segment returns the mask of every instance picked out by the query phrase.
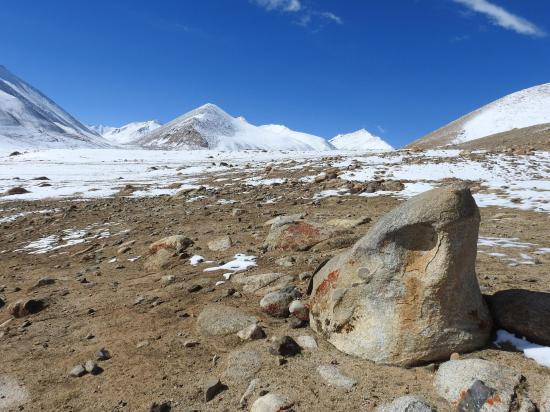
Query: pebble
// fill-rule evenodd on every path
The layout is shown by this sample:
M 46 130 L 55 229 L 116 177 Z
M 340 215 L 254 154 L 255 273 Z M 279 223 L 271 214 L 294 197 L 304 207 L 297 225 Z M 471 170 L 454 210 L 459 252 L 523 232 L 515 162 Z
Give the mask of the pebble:
M 318 374 L 324 379 L 326 383 L 332 386 L 350 389 L 357 384 L 357 381 L 342 374 L 335 366 L 331 365 L 321 365 L 317 367 Z
M 237 336 L 243 340 L 252 340 L 261 339 L 265 337 L 266 335 L 262 327 L 257 324 L 253 324 L 237 332 Z
M 215 377 L 211 377 L 207 379 L 207 380 L 204 386 L 205 402 L 208 402 L 221 392 L 227 389 L 227 386 L 221 383 L 219 379 Z
M 192 293 L 200 291 L 202 288 L 202 286 L 200 285 L 194 285 L 190 287 L 186 290 L 190 293 Z
M 296 338 L 296 342 L 300 345 L 299 346 L 305 349 L 312 350 L 318 349 L 318 346 L 316 341 L 313 337 L 306 335 L 302 336 L 300 336 Z
M 86 370 L 83 365 L 76 365 L 76 366 L 72 368 L 70 372 L 69 371 L 70 376 L 75 377 L 80 377 L 86 374 Z
M 111 359 L 111 355 L 109 351 L 103 348 L 96 352 L 95 356 L 97 360 L 102 361 L 108 360 Z
M 185 341 L 183 345 L 185 346 L 183 347 L 190 348 L 195 347 L 199 345 L 200 343 L 197 341 L 191 340 L 187 340 L 189 341 Z
M 273 393 L 269 393 L 263 396 L 262 396 L 255 401 L 252 406 L 250 412 L 277 412 L 286 410 L 292 407 L 293 404 L 287 397 Z
M 85 362 L 84 367 L 86 371 L 87 372 L 93 375 L 95 375 L 99 374 L 102 370 L 97 364 L 96 362 L 92 360 L 89 360 Z
M 271 354 L 278 356 L 279 355 L 285 357 L 293 356 L 300 353 L 302 348 L 298 344 L 294 339 L 289 336 L 284 336 L 280 337 L 273 337 L 271 346 L 269 350 Z
M 149 410 L 149 412 L 170 412 L 172 408 L 171 407 L 171 402 L 163 402 L 159 404 L 160 403 L 153 402 Z

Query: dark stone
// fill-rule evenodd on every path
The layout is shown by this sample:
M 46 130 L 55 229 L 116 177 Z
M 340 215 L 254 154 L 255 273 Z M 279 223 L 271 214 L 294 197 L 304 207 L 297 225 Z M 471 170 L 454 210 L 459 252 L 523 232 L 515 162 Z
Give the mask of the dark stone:
M 494 321 L 498 327 L 526 338 L 532 342 L 547 346 L 550 345 L 550 330 L 548 327 L 548 322 L 550 318 L 550 293 L 516 289 L 510 289 L 498 292 L 488 298 L 490 308 Z
M 29 191 L 22 187 L 15 187 L 6 191 L 6 195 L 13 195 L 29 193 Z
M 222 384 L 218 378 L 214 377 L 210 377 L 206 382 L 204 388 L 205 402 L 209 402 L 211 400 L 217 395 L 228 388 L 226 385 Z
M 470 387 L 467 391 L 463 398 L 460 402 L 457 407 L 457 412 L 480 412 L 482 407 L 484 406 L 487 400 L 493 396 L 497 392 L 493 389 L 488 387 L 480 380 L 476 380 Z
M 150 408 L 150 412 L 170 412 L 171 410 L 171 403 L 169 402 L 163 402 L 159 404 L 159 403 L 154 402 L 151 406 Z
M 272 355 L 288 357 L 293 356 L 301 352 L 301 348 L 294 339 L 288 336 L 283 336 L 281 337 L 274 338 L 271 346 L 269 350 Z
M 200 291 L 202 288 L 202 286 L 200 285 L 194 285 L 190 287 L 186 290 L 190 293 L 192 293 Z

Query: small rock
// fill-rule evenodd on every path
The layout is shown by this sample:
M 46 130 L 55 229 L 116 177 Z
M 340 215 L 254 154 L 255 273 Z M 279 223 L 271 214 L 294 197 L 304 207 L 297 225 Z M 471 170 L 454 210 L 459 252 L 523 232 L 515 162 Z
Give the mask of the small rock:
M 211 400 L 217 395 L 223 391 L 227 389 L 227 386 L 222 384 L 220 380 L 215 377 L 210 377 L 206 382 L 204 386 L 205 402 L 209 402 Z
M 86 374 L 87 373 L 86 370 L 83 365 L 76 365 L 76 366 L 72 368 L 70 372 L 69 371 L 70 376 L 75 377 L 80 377 Z
M 202 286 L 197 284 L 188 288 L 187 291 L 190 293 L 194 293 L 200 291 L 202 288 Z
M 189 340 L 184 342 L 183 346 L 187 348 L 192 348 L 198 346 L 200 343 L 197 341 L 193 340 Z
M 34 287 L 36 288 L 40 287 L 54 284 L 56 281 L 55 279 L 51 278 L 41 278 L 36 284 Z
M 292 267 L 296 263 L 296 259 L 294 257 L 290 256 L 286 256 L 278 259 L 274 262 L 278 265 L 284 267 Z
M 261 326 L 257 324 L 253 324 L 237 332 L 237 336 L 243 340 L 252 340 L 261 339 L 265 337 L 266 336 L 264 331 Z
M 279 412 L 287 410 L 291 408 L 293 404 L 287 397 L 273 393 L 269 393 L 264 396 L 262 396 L 255 401 L 252 406 L 250 412 Z
M 324 379 L 326 383 L 332 386 L 350 389 L 356 385 L 357 381 L 344 375 L 333 365 L 320 365 L 317 369 L 320 376 Z
M 223 236 L 216 239 L 212 240 L 207 243 L 208 248 L 213 251 L 223 251 L 228 249 L 232 247 L 233 243 L 231 238 L 228 236 Z
M 111 359 L 111 355 L 109 351 L 103 348 L 98 351 L 95 354 L 96 359 L 100 361 L 105 361 Z
M 249 399 L 252 395 L 256 389 L 260 382 L 259 379 L 252 379 L 249 384 L 247 388 L 241 397 L 239 402 L 239 406 L 243 409 L 246 407 Z
M 289 314 L 289 304 L 298 297 L 300 297 L 299 291 L 293 285 L 276 292 L 272 292 L 265 295 L 260 302 L 261 307 L 263 312 L 275 317 L 287 317 Z
M 8 312 L 16 318 L 18 318 L 37 313 L 46 307 L 45 301 L 38 299 L 29 299 L 27 300 L 19 300 L 13 303 L 8 306 Z
M 175 276 L 171 275 L 166 275 L 161 277 L 161 282 L 166 285 L 168 285 L 174 283 L 175 279 Z
M 297 318 L 290 318 L 288 322 L 289 327 L 293 329 L 296 329 L 305 327 L 307 324 L 307 322 L 299 319 Z
M 5 195 L 10 196 L 10 195 L 14 195 L 30 193 L 28 190 L 22 187 L 15 187 L 8 189 L 5 193 Z
M 301 320 L 305 321 L 309 320 L 309 310 L 307 306 L 303 304 L 304 303 L 299 300 L 293 300 L 289 306 L 289 312 L 295 317 Z
M 294 356 L 300 353 L 302 348 L 298 344 L 294 339 L 289 336 L 284 336 L 280 337 L 275 337 L 273 338 L 271 346 L 269 350 L 271 354 L 276 355 L 287 357 Z
M 247 212 L 243 209 L 241 209 L 235 208 L 237 209 L 233 209 L 231 213 L 233 217 L 236 217 L 244 215 Z
M 436 412 L 436 409 L 430 405 L 421 398 L 416 396 L 408 395 L 396 399 L 390 403 L 382 405 L 376 408 L 375 412 L 405 412 L 403 411 L 412 412 Z M 464 410 L 458 409 L 465 412 L 468 410 Z
M 255 377 L 255 376 L 262 367 L 262 359 L 261 355 L 258 351 L 242 349 L 243 350 L 235 350 L 228 355 L 225 364 L 225 368 L 222 375 L 223 379 L 231 384 L 242 384 Z
M 300 347 L 310 350 L 314 350 L 318 349 L 318 346 L 316 341 L 313 337 L 306 335 L 302 336 L 300 336 L 296 338 L 296 340 Z
M 154 402 L 151 406 L 149 410 L 149 412 L 170 412 L 172 408 L 171 407 L 171 402 L 163 402 L 159 404 L 159 403 Z
M 455 352 L 450 355 L 450 360 L 458 360 L 460 359 L 460 355 L 457 353 Z
M 86 371 L 87 372 L 93 375 L 97 375 L 97 374 L 101 373 L 102 369 L 98 366 L 96 362 L 92 360 L 89 360 L 85 362 L 84 367 Z

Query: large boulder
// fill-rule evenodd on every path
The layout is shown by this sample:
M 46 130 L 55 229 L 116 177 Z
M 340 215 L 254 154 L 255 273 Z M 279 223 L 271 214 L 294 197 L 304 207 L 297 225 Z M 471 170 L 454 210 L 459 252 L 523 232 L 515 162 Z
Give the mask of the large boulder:
M 525 377 L 510 368 L 489 361 L 478 359 L 466 359 L 449 361 L 441 364 L 435 376 L 434 383 L 437 394 L 444 398 L 459 411 L 501 412 L 531 410 L 532 404 L 526 393 Z
M 333 258 L 317 272 L 312 281 L 310 304 L 310 322 L 313 329 L 322 334 L 342 352 L 381 363 L 408 366 L 447 358 L 454 352 L 466 352 L 485 346 L 490 336 L 492 322 L 486 305 L 481 295 L 475 272 L 475 264 L 480 214 L 469 189 L 461 186 L 448 186 L 418 195 L 396 208 L 381 219 L 370 231 L 349 250 Z
M 548 326 L 550 319 L 550 293 L 532 291 L 516 289 L 511 289 L 498 292 L 491 296 L 489 300 L 490 307 L 495 323 L 499 327 L 526 338 L 530 341 L 536 343 L 543 345 L 550 346 L 550 329 Z

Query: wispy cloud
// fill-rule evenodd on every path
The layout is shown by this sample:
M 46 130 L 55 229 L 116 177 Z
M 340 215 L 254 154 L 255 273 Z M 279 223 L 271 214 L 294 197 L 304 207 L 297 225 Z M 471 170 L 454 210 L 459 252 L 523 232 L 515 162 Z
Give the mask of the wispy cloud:
M 302 9 L 302 5 L 300 0 L 253 0 L 251 1 L 259 6 L 264 8 L 269 11 L 276 10 L 288 12 L 297 12 Z
M 323 27 L 325 22 L 330 22 L 342 25 L 343 21 L 341 17 L 330 11 L 320 11 L 306 5 L 300 0 L 248 0 L 252 3 L 269 11 L 277 11 L 287 13 L 292 15 L 295 24 L 304 27 L 310 27 L 315 21 L 317 26 Z
M 452 0 L 456 3 L 462 4 L 471 10 L 478 13 L 483 14 L 490 18 L 491 22 L 496 25 L 516 32 L 520 34 L 538 37 L 545 37 L 547 33 L 535 24 L 524 18 L 510 12 L 502 7 L 495 4 L 487 0 Z

